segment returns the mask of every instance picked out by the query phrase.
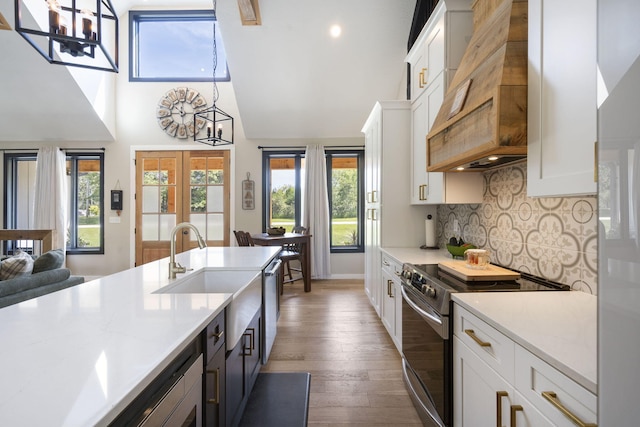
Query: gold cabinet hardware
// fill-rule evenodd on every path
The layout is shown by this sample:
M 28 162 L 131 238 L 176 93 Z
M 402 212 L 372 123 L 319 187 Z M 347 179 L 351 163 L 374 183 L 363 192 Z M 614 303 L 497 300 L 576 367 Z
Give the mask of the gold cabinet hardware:
M 418 75 L 418 85 L 420 88 L 421 89 L 426 86 L 427 86 L 427 79 L 424 77 L 427 70 L 426 68 L 423 68 Z
M 427 184 L 424 184 L 419 186 L 419 200 L 423 201 L 427 200 L 426 190 L 427 188 Z
M 392 291 L 393 281 L 391 280 L 387 280 L 387 291 L 388 295 L 390 298 L 394 298 L 394 294 L 393 296 Z
M 523 411 L 523 407 L 520 405 L 511 405 L 510 410 L 510 426 L 513 427 L 517 427 L 517 423 L 516 416 L 518 411 Z
M 502 422 L 502 398 L 508 396 L 508 392 L 504 391 L 497 391 L 496 394 L 496 426 L 499 427 L 503 427 Z
M 208 338 L 211 339 L 211 338 L 215 338 L 217 342 L 224 334 L 224 330 L 221 330 L 217 333 L 211 333 Z
M 465 329 L 464 332 L 473 339 L 476 343 L 482 347 L 490 347 L 491 343 L 483 341 L 475 335 L 475 334 L 474 330 L 470 329 Z
M 580 427 L 597 427 L 597 424 L 593 423 L 585 423 L 568 409 L 563 405 L 559 401 L 555 392 L 550 391 L 546 391 L 541 393 L 543 397 L 553 405 L 557 409 L 564 415 L 568 418 L 576 425 Z
M 205 372 L 208 374 L 214 374 L 216 375 L 215 380 L 215 398 L 211 399 L 207 399 L 207 403 L 212 404 L 219 404 L 220 402 L 220 370 L 221 369 L 217 368 L 214 370 L 209 370 L 209 369 Z

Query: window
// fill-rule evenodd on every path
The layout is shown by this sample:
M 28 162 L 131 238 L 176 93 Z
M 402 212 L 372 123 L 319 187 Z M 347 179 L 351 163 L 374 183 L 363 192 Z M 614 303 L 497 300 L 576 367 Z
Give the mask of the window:
M 332 150 L 326 151 L 328 190 L 330 217 L 330 236 L 331 252 L 364 252 L 363 196 L 364 192 L 364 150 Z M 295 226 L 300 225 L 303 214 L 305 164 L 304 151 L 263 151 L 263 198 L 264 202 L 263 229 L 281 226 L 289 231 Z
M 330 218 L 330 238 L 331 252 L 364 252 L 363 242 L 364 232 L 363 209 L 362 197 L 363 193 L 364 152 L 360 150 L 348 151 L 326 151 L 328 189 Z
M 213 69 L 213 32 L 215 16 L 213 11 L 131 11 L 129 15 L 129 81 L 212 81 Z M 215 81 L 230 81 L 226 58 L 226 54 L 219 30 L 219 25 L 215 25 L 217 63 Z
M 283 227 L 289 231 L 295 226 L 301 225 L 303 201 L 304 175 L 304 151 L 298 150 L 294 151 L 263 152 L 263 198 L 264 202 L 263 225 L 264 230 L 270 227 Z
M 67 233 L 67 253 L 75 254 L 84 253 L 100 254 L 104 253 L 104 234 L 103 183 L 104 153 L 67 153 L 67 165 L 69 208 L 68 214 L 69 226 Z M 33 218 L 33 203 L 36 172 L 36 152 L 26 154 L 5 154 L 5 229 L 29 229 Z M 11 253 L 14 248 L 5 248 L 6 253 Z

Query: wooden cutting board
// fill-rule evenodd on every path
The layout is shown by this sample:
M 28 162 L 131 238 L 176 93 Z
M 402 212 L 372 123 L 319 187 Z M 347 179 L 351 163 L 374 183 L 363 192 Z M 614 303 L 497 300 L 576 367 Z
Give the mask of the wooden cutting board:
M 446 272 L 467 281 L 482 281 L 505 280 L 511 280 L 520 278 L 520 273 L 515 272 L 501 267 L 490 264 L 483 270 L 470 268 L 466 266 L 466 262 L 462 260 L 451 260 L 449 261 L 443 261 L 439 263 L 439 267 Z

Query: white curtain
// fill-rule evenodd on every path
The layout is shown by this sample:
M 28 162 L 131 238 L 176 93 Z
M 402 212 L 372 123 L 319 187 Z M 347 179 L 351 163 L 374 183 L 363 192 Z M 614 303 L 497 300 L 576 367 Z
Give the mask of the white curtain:
M 57 147 L 44 147 L 39 150 L 37 158 L 34 202 L 33 229 L 53 229 L 53 236 L 52 249 L 66 248 L 67 213 L 68 207 L 66 168 L 66 154 Z
M 305 168 L 306 172 L 305 181 L 303 226 L 310 228 L 308 233 L 312 234 L 311 243 L 311 277 L 318 279 L 328 279 L 331 273 L 330 262 L 329 210 L 327 184 L 326 162 L 324 148 L 318 145 L 311 145 L 306 147 L 305 160 Z

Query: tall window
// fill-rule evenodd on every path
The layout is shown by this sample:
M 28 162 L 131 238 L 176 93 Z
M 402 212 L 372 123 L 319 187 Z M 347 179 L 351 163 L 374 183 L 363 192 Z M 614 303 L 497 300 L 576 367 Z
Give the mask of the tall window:
M 331 252 L 362 252 L 364 248 L 363 243 L 364 231 L 362 195 L 363 191 L 364 154 L 363 150 L 347 151 L 336 151 L 326 151 L 329 206 L 330 210 Z
M 326 151 L 328 190 L 330 217 L 330 232 L 331 252 L 364 252 L 364 230 L 363 211 L 364 177 L 364 150 L 333 150 Z M 263 197 L 264 203 L 263 228 L 283 226 L 289 232 L 294 225 L 301 225 L 303 211 L 305 166 L 304 151 L 263 151 Z
M 215 16 L 213 11 L 130 11 L 129 16 L 130 43 L 129 50 L 130 57 L 129 76 L 130 81 L 212 81 L 213 71 L 213 31 Z M 230 81 L 226 58 L 226 54 L 218 26 L 216 24 L 216 52 L 217 56 L 216 81 Z
M 263 223 L 263 229 L 282 226 L 289 231 L 295 226 L 301 225 L 303 200 L 304 176 L 305 161 L 304 156 L 304 151 L 297 150 L 293 151 L 263 152 L 263 198 L 264 202 Z
M 67 231 L 67 252 L 72 254 L 87 253 L 100 254 L 104 253 L 104 234 L 103 183 L 104 153 L 67 153 L 67 160 L 66 165 L 68 181 L 69 207 L 69 227 Z M 8 229 L 29 229 L 33 219 L 33 209 L 37 153 L 26 154 L 5 154 L 5 222 L 4 227 Z M 12 248 L 6 248 L 10 253 Z

